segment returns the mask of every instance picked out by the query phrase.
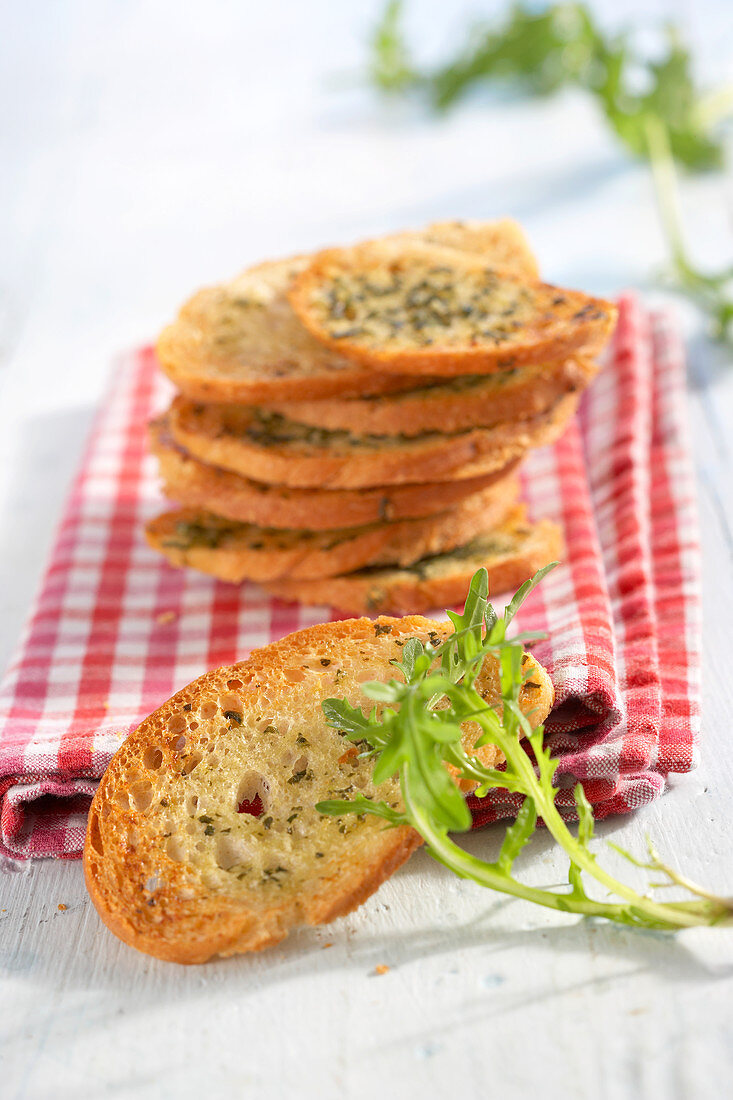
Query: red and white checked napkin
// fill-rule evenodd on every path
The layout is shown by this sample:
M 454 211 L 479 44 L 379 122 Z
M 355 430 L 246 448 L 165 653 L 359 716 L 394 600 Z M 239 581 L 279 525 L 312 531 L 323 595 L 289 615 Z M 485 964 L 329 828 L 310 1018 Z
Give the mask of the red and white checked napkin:
M 648 315 L 631 296 L 620 301 L 620 321 L 608 364 L 584 398 L 581 414 L 558 444 L 533 453 L 524 466 L 523 485 L 532 518 L 549 517 L 563 524 L 568 555 L 525 605 L 518 628 L 546 630 L 549 638 L 534 650 L 554 678 L 557 700 L 547 728 L 555 753 L 560 756 L 558 800 L 572 816 L 572 785 L 580 778 L 599 817 L 640 807 L 662 792 L 668 774 L 695 767 L 699 720 L 699 551 L 689 446 L 685 418 L 684 364 L 680 343 L 663 315 Z M 242 659 L 253 649 L 300 627 L 335 617 L 329 608 L 302 608 L 268 597 L 254 585 L 231 586 L 188 571 L 175 570 L 145 545 L 141 527 L 160 505 L 154 460 L 147 454 L 146 425 L 170 395 L 149 348 L 124 359 L 97 419 L 64 513 L 51 560 L 22 640 L 0 687 L 0 853 L 15 858 L 80 856 L 87 809 L 98 779 L 123 738 L 172 693 L 208 668 Z M 471 800 L 477 825 L 512 813 L 517 806 L 511 795 L 494 792 L 484 801 Z

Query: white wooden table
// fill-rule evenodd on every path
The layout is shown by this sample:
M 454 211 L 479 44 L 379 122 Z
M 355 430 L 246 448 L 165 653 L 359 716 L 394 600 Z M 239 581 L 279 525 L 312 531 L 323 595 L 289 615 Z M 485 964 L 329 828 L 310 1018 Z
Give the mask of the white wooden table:
M 60 507 L 115 351 L 150 338 L 192 289 L 257 259 L 443 217 L 512 214 L 524 221 L 549 278 L 601 293 L 647 284 L 664 255 L 645 170 L 627 163 L 585 102 L 575 97 L 489 107 L 480 97 L 436 124 L 408 106 L 389 113 L 349 79 L 363 57 L 362 39 L 379 4 L 178 2 L 30 2 L 3 6 L 0 16 L 0 100 L 4 105 L 0 152 L 0 666 L 10 654 L 39 578 Z M 455 879 L 420 853 L 355 914 L 323 929 L 305 931 L 265 954 L 185 970 L 138 955 L 105 932 L 86 896 L 79 864 L 46 862 L 8 867 L 0 878 L 0 1097 L 209 1097 L 479 1096 L 573 1098 L 720 1098 L 732 1094 L 733 931 L 694 931 L 672 938 L 583 923 L 494 897 Z M 705 557 L 705 691 L 703 766 L 642 814 L 604 825 L 600 832 L 639 852 L 646 832 L 693 877 L 731 892 L 733 533 L 730 444 L 733 421 L 733 357 L 696 335 L 694 316 L 682 307 L 690 332 L 690 413 L 694 427 Z M 731 260 L 730 187 L 717 179 L 690 182 L 685 210 L 697 250 L 712 264 Z M 733 51 L 733 27 L 724 1 L 694 4 L 645 4 L 647 12 L 687 16 L 711 81 L 724 75 Z M 462 12 L 476 6 L 412 0 L 429 48 L 462 25 Z M 564 877 L 563 862 L 542 837 L 523 860 L 529 880 L 548 885 Z M 468 840 L 473 851 L 490 853 L 497 837 L 491 829 Z M 639 6 L 629 2 L 603 6 L 620 17 Z

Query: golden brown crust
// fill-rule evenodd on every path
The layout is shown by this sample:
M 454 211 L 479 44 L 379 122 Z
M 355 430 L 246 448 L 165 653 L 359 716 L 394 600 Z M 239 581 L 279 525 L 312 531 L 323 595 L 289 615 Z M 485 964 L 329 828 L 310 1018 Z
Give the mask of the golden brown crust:
M 256 265 L 229 282 L 200 290 L 183 306 L 177 319 L 162 331 L 156 348 L 162 369 L 188 398 L 201 401 L 260 403 L 285 400 L 309 400 L 322 397 L 390 393 L 412 387 L 412 379 L 380 374 L 362 367 L 314 339 L 295 316 L 285 295 L 295 275 L 309 263 L 311 257 L 299 255 Z M 520 228 L 508 219 L 496 222 L 436 223 L 422 232 L 394 235 L 387 240 L 430 240 L 484 253 L 524 277 L 536 278 L 536 264 Z
M 523 508 L 515 510 L 509 521 L 482 550 L 478 548 L 471 554 L 447 554 L 429 562 L 420 562 L 412 569 L 370 569 L 321 581 L 286 581 L 266 585 L 268 592 L 283 599 L 328 606 L 350 614 L 377 613 L 401 614 L 405 612 L 455 605 L 463 599 L 473 573 L 483 565 L 487 568 L 491 595 L 514 590 L 547 563 L 562 558 L 564 551 L 562 535 L 558 526 L 546 520 L 532 526 L 526 523 Z
M 358 434 L 413 436 L 432 431 L 455 433 L 478 427 L 491 427 L 503 421 L 522 421 L 544 413 L 564 394 L 581 392 L 594 379 L 598 368 L 592 360 L 581 357 L 554 364 L 535 364 L 486 376 L 464 377 L 423 386 L 400 394 L 344 399 L 337 398 L 305 402 L 284 402 L 268 406 L 267 410 L 292 420 L 332 431 L 343 430 Z
M 381 521 L 421 518 L 444 511 L 512 474 L 518 466 L 516 462 L 496 472 L 471 479 L 355 490 L 301 489 L 265 484 L 199 461 L 174 442 L 163 418 L 151 424 L 151 448 L 158 458 L 166 496 L 184 506 L 209 510 L 220 516 L 247 523 L 278 528 L 306 528 L 315 531 L 361 526 Z
M 200 916 L 187 914 L 188 919 L 176 929 L 166 928 L 157 932 L 137 927 L 124 910 L 104 888 L 102 875 L 87 833 L 83 857 L 83 867 L 85 884 L 93 904 L 105 926 L 128 946 L 165 961 L 188 965 L 202 964 L 215 957 L 230 957 L 237 954 L 261 951 L 282 941 L 293 928 L 301 924 L 314 925 L 327 923 L 354 910 L 371 896 L 423 843 L 422 838 L 412 829 L 401 827 L 392 831 L 391 843 L 378 851 L 371 861 L 361 863 L 357 873 L 345 875 L 338 894 L 325 890 L 297 906 L 275 906 L 265 913 L 254 913 L 233 904 L 222 904 L 217 910 L 210 907 Z M 94 809 L 89 811 L 92 828 L 98 819 Z
M 518 423 L 511 422 L 454 434 L 430 433 L 416 437 L 342 437 L 335 433 L 319 434 L 316 429 L 290 422 L 264 419 L 253 410 L 242 406 L 197 404 L 176 397 L 168 413 L 171 433 L 178 444 L 203 462 L 264 482 L 303 488 L 355 489 L 376 486 L 472 478 L 496 472 L 524 455 L 528 449 L 553 442 L 561 435 L 579 403 L 576 394 L 560 398 L 548 412 Z
M 519 488 L 516 479 L 511 478 L 468 498 L 450 510 L 431 517 L 322 532 L 262 528 L 225 519 L 206 511 L 185 508 L 164 513 L 147 522 L 146 531 L 147 543 L 178 567 L 191 567 L 229 582 L 237 583 L 247 579 L 263 583 L 283 579 L 317 579 L 376 565 L 408 565 L 427 555 L 445 552 L 501 525 L 516 500 Z
M 339 769 L 344 740 L 324 722 L 320 700 L 336 694 L 359 704 L 363 678 L 387 679 L 394 673 L 390 663 L 407 637 L 445 636 L 449 626 L 413 616 L 405 620 L 351 620 L 308 628 L 257 651 L 239 665 L 212 671 L 187 686 L 142 723 L 118 751 L 103 776 L 91 807 L 84 852 L 84 874 L 92 900 L 104 923 L 127 944 L 159 958 L 182 963 L 201 963 L 209 958 L 265 948 L 282 940 L 293 927 L 324 922 L 350 911 L 368 897 L 422 842 L 410 828 L 386 829 L 375 819 L 350 819 L 344 832 L 335 818 L 323 818 L 311 807 L 322 795 L 320 787 L 309 795 L 306 782 L 294 787 L 279 779 L 277 754 L 286 744 L 301 745 L 300 729 L 308 734 L 306 749 L 322 767 Z M 265 819 L 231 808 L 238 803 L 237 778 L 249 765 L 269 774 L 274 815 Z M 532 677 L 538 687 L 526 686 L 519 701 L 535 725 L 545 718 L 554 696 L 547 674 L 537 665 Z M 261 876 L 221 858 L 219 846 L 240 842 L 246 839 L 245 861 L 276 858 L 290 860 L 291 878 L 283 866 Z M 359 761 L 360 789 L 388 799 L 399 797 L 394 779 L 376 788 L 370 787 L 371 762 Z M 498 668 L 489 657 L 479 678 L 486 699 L 498 698 Z M 291 808 L 302 813 L 307 825 L 292 838 L 286 834 Z M 315 777 L 326 787 L 343 783 L 340 773 Z M 226 708 L 234 691 L 240 711 L 236 723 Z M 486 745 L 485 764 L 496 763 L 496 750 Z M 476 733 L 466 727 L 467 747 L 472 745 Z M 313 845 L 322 846 L 321 858 L 313 858 Z
M 490 372 L 527 363 L 561 361 L 582 348 L 598 351 L 605 343 L 614 327 L 617 311 L 612 303 L 570 290 L 539 283 L 493 268 L 487 258 L 437 245 L 395 242 L 374 242 L 352 248 L 325 250 L 295 277 L 287 297 L 300 320 L 320 342 L 356 362 L 379 371 L 434 376 L 452 376 Z

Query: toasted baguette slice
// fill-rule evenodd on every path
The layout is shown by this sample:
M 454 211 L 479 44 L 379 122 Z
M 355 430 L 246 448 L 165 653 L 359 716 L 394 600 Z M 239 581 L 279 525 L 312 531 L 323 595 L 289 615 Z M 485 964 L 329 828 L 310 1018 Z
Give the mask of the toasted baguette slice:
M 480 255 L 489 260 L 496 268 L 513 273 L 519 278 L 539 280 L 539 272 L 536 259 L 532 252 L 525 234 L 520 225 L 512 219 L 505 218 L 495 221 L 486 221 L 473 219 L 436 222 L 417 232 L 397 234 L 382 239 L 386 241 L 406 239 L 423 243 L 430 243 Z
M 396 674 L 393 664 L 408 637 L 443 639 L 448 624 L 414 617 L 406 619 L 353 620 L 310 627 L 253 653 L 247 661 L 206 674 L 182 690 L 144 721 L 120 748 L 104 774 L 90 810 L 84 855 L 85 880 L 93 902 L 104 923 L 127 944 L 164 960 L 189 963 L 261 949 L 281 941 L 294 927 L 328 922 L 358 907 L 422 842 L 409 827 L 387 828 L 375 818 L 324 817 L 314 809 L 317 801 L 358 792 L 401 806 L 397 779 L 375 787 L 371 779 L 373 764 L 325 722 L 320 703 L 328 697 L 345 697 L 355 705 L 370 706 L 360 690 L 364 680 L 388 680 Z M 553 688 L 543 668 L 526 655 L 531 670 L 519 702 L 535 726 L 545 718 L 553 702 Z M 500 697 L 496 660 L 488 657 L 476 684 L 489 705 Z M 499 760 L 495 748 L 487 745 L 476 751 L 490 767 Z M 463 744 L 472 749 L 478 729 L 466 724 Z
M 527 420 L 451 434 L 432 432 L 409 438 L 397 436 L 355 436 L 345 432 L 327 432 L 242 406 L 193 403 L 176 397 L 168 414 L 171 433 L 179 445 L 203 462 L 264 482 L 306 488 L 353 489 L 378 486 L 472 478 L 498 471 L 524 455 L 529 448 L 547 444 L 559 438 L 577 408 L 578 396 L 566 395 L 547 412 Z
M 258 264 L 229 282 L 201 290 L 183 306 L 176 321 L 161 333 L 157 349 L 162 368 L 183 393 L 196 400 L 252 403 L 342 395 L 389 393 L 413 386 L 412 380 L 380 375 L 358 365 L 314 339 L 295 316 L 286 296 L 294 277 L 307 267 L 312 257 L 296 256 Z M 425 239 L 485 253 L 489 262 L 511 268 L 519 277 L 536 278 L 536 262 L 518 225 L 507 220 L 487 223 L 437 223 L 427 228 Z M 422 240 L 421 233 L 395 235 L 394 240 Z
M 378 522 L 420 518 L 442 512 L 510 475 L 516 469 L 517 461 L 494 473 L 475 478 L 417 485 L 391 486 L 355 490 L 297 489 L 256 482 L 235 473 L 210 466 L 189 455 L 173 441 L 163 418 L 151 424 L 151 446 L 159 461 L 166 496 L 184 506 L 211 511 L 219 516 L 263 527 L 284 528 L 305 528 L 316 531 L 362 526 Z
M 262 582 L 291 578 L 301 580 L 322 578 L 356 570 L 368 565 L 409 565 L 420 558 L 449 550 L 501 525 L 516 501 L 519 489 L 517 480 L 510 477 L 436 516 L 321 532 L 264 528 L 221 518 L 207 511 L 184 509 L 164 513 L 149 522 L 146 527 L 147 542 L 177 567 L 188 566 L 234 584 L 247 579 Z
M 228 283 L 201 290 L 183 306 L 176 321 L 162 331 L 156 347 L 161 368 L 182 392 L 196 400 L 210 401 L 257 402 L 338 395 L 393 392 L 410 386 L 408 379 L 389 378 L 362 367 L 320 344 L 299 322 L 286 299 L 286 292 L 296 274 L 308 265 L 308 257 L 300 256 L 265 262 L 247 270 Z
M 526 280 L 496 269 L 487 258 L 436 245 L 415 243 L 377 242 L 366 245 L 323 252 L 295 278 L 287 297 L 301 321 L 320 342 L 359 363 L 379 371 L 434 376 L 451 376 L 490 372 L 509 366 L 566 359 L 579 348 L 600 349 L 612 332 L 617 312 L 614 304 L 577 292 Z
M 493 374 L 457 377 L 446 382 L 417 388 L 400 394 L 302 402 L 285 402 L 269 406 L 265 411 L 278 414 L 290 420 L 332 431 L 343 430 L 358 434 L 415 436 L 432 430 L 447 433 L 466 431 L 478 427 L 491 427 L 503 421 L 518 421 L 528 419 L 547 411 L 563 394 L 579 392 L 589 384 L 597 373 L 597 366 L 591 359 L 577 358 L 554 364 L 539 364 L 499 371 Z
M 486 536 L 479 537 L 453 551 L 418 561 L 408 568 L 371 568 L 321 581 L 288 580 L 266 585 L 268 592 L 283 599 L 309 604 L 321 604 L 349 613 L 374 613 L 388 610 L 397 613 L 454 605 L 462 600 L 471 578 L 477 569 L 483 566 L 488 570 L 491 594 L 502 593 L 516 588 L 546 564 L 562 557 L 564 551 L 561 531 L 557 525 L 546 520 L 535 525 L 527 524 L 523 507 L 517 507 L 503 527 Z

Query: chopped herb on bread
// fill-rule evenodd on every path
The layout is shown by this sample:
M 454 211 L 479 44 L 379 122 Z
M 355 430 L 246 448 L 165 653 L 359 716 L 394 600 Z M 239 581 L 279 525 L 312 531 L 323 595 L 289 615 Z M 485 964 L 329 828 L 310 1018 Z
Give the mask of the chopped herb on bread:
M 262 582 L 291 578 L 304 580 L 327 577 L 377 564 L 407 565 L 427 555 L 445 552 L 501 525 L 514 505 L 518 492 L 517 480 L 511 477 L 455 505 L 452 509 L 432 517 L 372 524 L 366 527 L 320 531 L 263 528 L 226 519 L 207 511 L 186 509 L 167 512 L 149 521 L 146 527 L 147 542 L 177 567 L 190 566 L 223 580 L 236 583 L 246 579 Z
M 580 357 L 552 364 L 536 364 L 506 368 L 493 374 L 460 376 L 440 382 L 432 382 L 398 394 L 279 403 L 268 407 L 263 411 L 279 414 L 287 419 L 332 431 L 343 430 L 362 435 L 401 435 L 409 437 L 433 431 L 448 433 L 464 431 L 479 427 L 490 427 L 502 422 L 526 420 L 545 412 L 563 395 L 582 391 L 596 375 L 598 368 L 592 360 Z
M 172 440 L 165 418 L 151 424 L 151 446 L 158 460 L 166 497 L 184 506 L 212 511 L 221 517 L 264 527 L 308 529 L 314 531 L 363 526 L 373 523 L 421 518 L 443 512 L 512 474 L 517 467 L 517 461 L 496 472 L 470 479 L 347 490 L 310 488 L 302 489 L 266 484 L 207 464 L 190 455 Z
M 361 436 L 346 432 L 330 432 L 245 406 L 194 403 L 180 397 L 175 399 L 168 413 L 169 429 L 178 444 L 203 462 L 267 483 L 307 488 L 353 489 L 387 485 L 471 478 L 495 472 L 525 454 L 529 448 L 552 442 L 560 436 L 577 408 L 577 395 L 565 394 L 546 412 L 529 419 L 456 433 L 429 432 L 416 436 Z
M 617 310 L 613 304 L 578 292 L 532 281 L 498 269 L 485 257 L 436 245 L 377 241 L 354 247 L 323 252 L 296 276 L 287 297 L 302 323 L 320 342 L 362 365 L 397 374 L 448 376 L 489 372 L 526 363 L 549 362 L 566 358 L 582 348 L 597 349 L 604 344 L 614 327 Z
M 268 591 L 283 599 L 332 607 L 347 613 L 402 613 L 409 609 L 429 609 L 454 604 L 461 600 L 475 571 L 482 567 L 487 568 L 491 595 L 515 589 L 548 562 L 563 557 L 563 541 L 560 527 L 546 519 L 535 524 L 527 523 L 524 506 L 516 506 L 503 525 L 485 536 L 480 536 L 451 551 L 419 560 L 405 568 L 378 567 L 365 569 L 323 581 L 287 580 L 265 585 Z

